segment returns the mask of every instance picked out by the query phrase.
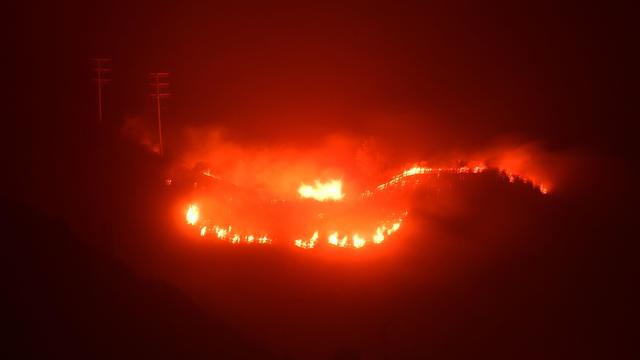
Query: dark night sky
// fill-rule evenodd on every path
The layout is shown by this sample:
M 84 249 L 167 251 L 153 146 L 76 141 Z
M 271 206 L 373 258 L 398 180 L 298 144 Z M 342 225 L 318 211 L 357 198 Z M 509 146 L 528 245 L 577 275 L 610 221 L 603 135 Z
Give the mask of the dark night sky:
M 633 302 L 628 298 L 631 266 L 622 255 L 636 235 L 626 234 L 631 220 L 631 164 L 635 133 L 629 123 L 637 118 L 632 82 L 633 14 L 615 3 L 529 2 L 315 2 L 104 2 L 25 3 L 11 7 L 7 72 L 8 107 L 2 123 L 2 206 L 8 234 L 2 261 L 6 268 L 12 351 L 44 357 L 55 355 L 105 356 L 231 357 L 324 358 L 468 357 L 521 358 L 622 358 Z M 537 142 L 549 151 L 578 152 L 594 164 L 573 177 L 577 191 L 541 201 L 522 189 L 496 185 L 485 178 L 459 189 L 463 210 L 455 216 L 442 215 L 438 224 L 427 209 L 418 209 L 414 227 L 427 230 L 436 240 L 424 242 L 416 229 L 381 260 L 328 263 L 276 252 L 239 254 L 237 249 L 221 249 L 222 255 L 201 254 L 173 244 L 169 226 L 151 229 L 170 197 L 162 188 L 163 163 L 120 136 L 120 128 L 129 118 L 151 119 L 148 72 L 171 71 L 171 93 L 166 124 L 171 158 L 184 146 L 181 132 L 194 127 L 224 128 L 230 140 L 246 146 L 283 144 L 305 148 L 332 134 L 382 138 L 388 145 L 417 157 L 460 149 L 474 151 L 505 137 Z M 106 126 L 95 125 L 95 96 L 89 57 L 112 56 L 112 81 L 106 89 Z M 508 227 L 500 223 L 501 215 L 511 220 Z M 502 193 L 494 200 L 486 192 Z
M 616 139 L 625 120 L 616 110 L 628 98 L 623 64 L 627 62 L 630 24 L 619 18 L 625 9 L 584 4 L 578 6 L 562 4 L 505 4 L 393 3 L 374 6 L 366 3 L 322 4 L 312 5 L 277 3 L 173 5 L 138 2 L 131 4 L 110 5 L 86 3 L 64 6 L 56 5 L 28 7 L 17 38 L 26 77 L 38 82 L 38 88 L 63 98 L 85 96 L 85 106 L 93 105 L 90 91 L 86 84 L 87 58 L 98 55 L 112 56 L 114 71 L 110 102 L 117 104 L 111 114 L 113 121 L 145 112 L 146 73 L 165 70 L 173 73 L 172 114 L 183 124 L 215 123 L 242 129 L 249 124 L 264 137 L 291 132 L 307 136 L 342 128 L 363 133 L 386 132 L 404 139 L 411 134 L 432 134 L 433 140 L 447 147 L 454 137 L 465 143 L 482 143 L 498 135 L 516 133 L 547 142 L 551 146 L 593 145 L 604 148 L 622 147 Z M 394 127 L 386 124 L 394 117 Z

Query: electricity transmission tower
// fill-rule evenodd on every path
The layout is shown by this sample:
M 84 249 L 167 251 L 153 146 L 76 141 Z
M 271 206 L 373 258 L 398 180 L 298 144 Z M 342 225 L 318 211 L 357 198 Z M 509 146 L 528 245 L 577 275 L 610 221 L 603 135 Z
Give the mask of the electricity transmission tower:
M 94 80 L 97 84 L 98 100 L 98 119 L 100 124 L 102 123 L 103 115 L 103 104 L 102 100 L 103 86 L 105 83 L 110 82 L 110 79 L 106 78 L 107 73 L 110 71 L 108 64 L 111 60 L 110 58 L 93 58 L 92 61 L 94 66 L 93 69 L 95 76 Z
M 153 91 L 151 95 L 156 101 L 157 126 L 158 130 L 159 146 L 159 152 L 162 157 L 164 154 L 164 148 L 162 127 L 161 116 L 161 99 L 169 97 L 169 83 L 168 81 L 169 73 L 165 72 L 150 73 L 152 81 L 151 85 Z

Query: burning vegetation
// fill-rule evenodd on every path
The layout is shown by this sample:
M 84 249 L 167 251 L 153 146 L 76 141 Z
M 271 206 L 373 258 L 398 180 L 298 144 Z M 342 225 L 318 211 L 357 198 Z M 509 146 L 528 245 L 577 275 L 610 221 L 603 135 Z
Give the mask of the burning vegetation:
M 392 176 L 388 180 L 370 188 L 365 188 L 360 184 L 350 184 L 346 187 L 354 191 L 347 194 L 343 189 L 343 179 L 313 180 L 312 185 L 302 182 L 297 188 L 293 187 L 290 192 L 297 193 L 296 197 L 279 195 L 258 189 L 244 189 L 226 181 L 209 168 L 198 170 L 191 202 L 185 208 L 185 222 L 197 230 L 199 237 L 236 244 L 270 245 L 275 239 L 302 249 L 313 249 L 321 246 L 358 249 L 368 246 L 376 246 L 383 243 L 401 229 L 409 213 L 412 194 L 420 187 L 432 185 L 443 177 L 465 177 L 493 171 L 512 183 L 518 182 L 528 184 L 542 195 L 549 194 L 549 185 L 505 169 L 495 168 L 479 162 L 455 167 L 431 167 L 423 163 L 415 164 Z M 293 221 L 289 219 L 307 219 Z
M 261 145 L 243 146 L 228 140 L 221 130 L 188 129 L 184 137 L 184 150 L 165 184 L 186 189 L 188 202 L 183 205 L 185 220 L 202 238 L 231 243 L 256 245 L 289 244 L 302 249 L 312 249 L 325 246 L 358 249 L 382 244 L 404 227 L 418 189 L 439 187 L 443 183 L 487 173 L 494 174 L 511 183 L 526 184 L 543 196 L 550 193 L 552 181 L 555 186 L 569 166 L 566 156 L 550 154 L 531 144 L 493 146 L 483 151 L 441 154 L 432 161 L 413 162 L 399 169 L 391 164 L 403 162 L 406 154 L 397 155 L 392 144 L 385 145 L 371 138 L 365 140 L 336 135 L 327 137 L 314 146 Z

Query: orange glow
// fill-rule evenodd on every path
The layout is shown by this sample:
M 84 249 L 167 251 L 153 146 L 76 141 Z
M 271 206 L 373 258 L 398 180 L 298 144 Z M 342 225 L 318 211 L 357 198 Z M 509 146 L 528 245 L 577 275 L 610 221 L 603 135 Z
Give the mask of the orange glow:
M 294 241 L 294 245 L 301 248 L 310 249 L 315 247 L 317 240 L 319 236 L 317 231 L 315 231 L 312 236 L 308 241 L 300 239 L 298 239 Z
M 202 175 L 215 179 L 220 179 L 220 177 L 216 175 L 214 175 L 211 171 L 211 169 L 207 169 L 202 172 Z
M 236 234 L 234 234 L 231 241 L 232 243 L 236 244 L 240 243 L 240 239 L 241 239 L 240 235 Z
M 299 248 L 306 249 L 317 248 L 320 243 L 319 239 L 326 239 L 326 244 L 334 247 L 359 249 L 364 247 L 368 244 L 379 245 L 386 241 L 389 237 L 400 230 L 402 223 L 408 214 L 406 209 L 402 210 L 399 217 L 396 208 L 394 216 L 381 220 L 374 218 L 364 222 L 357 220 L 352 223 L 339 211 L 340 217 L 337 223 L 333 223 L 331 208 L 324 207 L 316 213 L 318 222 L 314 225 L 315 229 L 310 237 L 294 238 L 293 245 Z M 430 167 L 418 165 L 411 166 L 386 182 L 379 185 L 372 190 L 364 190 L 361 197 L 351 197 L 352 202 L 364 198 L 373 198 L 376 193 L 381 193 L 394 188 L 402 188 L 411 184 L 421 184 L 421 176 L 428 176 L 444 174 L 479 174 L 490 168 L 480 162 L 473 165 L 454 167 Z M 210 237 L 225 241 L 232 244 L 272 244 L 272 239 L 265 233 L 260 234 L 253 231 L 244 231 L 235 229 L 228 225 L 224 226 L 217 225 L 207 218 L 202 217 L 203 212 L 197 204 L 190 204 L 186 212 L 186 222 L 191 225 L 198 225 L 200 237 Z M 341 200 L 346 196 L 342 189 L 343 184 L 341 180 L 330 180 L 326 182 L 321 182 L 316 180 L 313 185 L 301 184 L 297 191 L 302 199 L 313 199 L 321 202 Z M 491 168 L 504 176 L 511 183 L 520 182 L 529 184 L 544 195 L 550 191 L 548 185 L 518 174 L 498 168 Z M 201 175 L 220 179 L 208 169 Z M 314 209 L 308 202 L 304 209 Z M 333 228 L 329 231 L 324 227 L 330 224 Z M 271 203 L 280 204 L 287 201 L 281 200 Z M 353 204 L 346 203 L 350 208 Z M 339 208 L 343 205 L 335 204 Z M 403 204 L 401 199 L 398 204 Z M 392 198 L 395 204 L 396 199 Z
M 216 226 L 216 234 L 219 239 L 223 239 L 226 238 L 228 232 L 227 229 L 220 228 Z
M 271 243 L 271 239 L 265 235 L 258 238 L 258 243 L 261 244 L 269 244 Z
M 346 247 L 347 242 L 348 238 L 347 236 L 343 236 L 342 238 L 339 238 L 338 234 L 339 233 L 335 232 L 331 234 L 330 234 L 328 238 L 328 243 L 331 245 L 339 247 Z
M 220 240 L 224 240 L 232 244 L 271 244 L 272 240 L 269 236 L 265 235 L 257 236 L 251 233 L 245 233 L 239 232 L 230 226 L 224 226 L 212 225 L 210 221 L 200 219 L 200 209 L 195 205 L 191 205 L 187 211 L 187 223 L 192 224 L 199 222 L 204 224 L 200 227 L 199 234 L 202 237 L 206 237 L 211 236 Z M 386 222 L 382 225 L 377 227 L 371 232 L 369 236 L 362 236 L 360 232 L 349 235 L 345 234 L 341 234 L 336 231 L 326 234 L 327 244 L 337 247 L 346 248 L 350 247 L 358 249 L 364 247 L 369 241 L 373 244 L 377 245 L 382 243 L 386 238 L 395 232 L 398 231 L 404 218 L 407 214 L 406 210 L 401 218 Z M 312 249 L 317 247 L 320 236 L 320 231 L 316 229 L 308 239 L 297 239 L 293 242 L 296 247 L 307 249 Z
M 419 166 L 417 165 L 410 168 L 395 176 L 387 182 L 379 185 L 375 188 L 379 191 L 382 191 L 392 186 L 401 186 L 405 185 L 405 181 L 410 177 L 418 175 L 439 175 L 444 173 L 457 174 L 466 174 L 470 173 L 475 174 L 481 173 L 490 168 L 483 164 L 479 164 L 472 167 L 465 166 L 459 167 L 442 167 L 436 168 Z M 513 183 L 517 180 L 530 184 L 541 193 L 545 195 L 549 193 L 549 188 L 547 184 L 544 184 L 529 177 L 515 174 L 503 168 L 497 168 L 496 170 L 503 174 L 508 178 L 509 182 Z
M 198 221 L 199 220 L 200 212 L 198 206 L 194 204 L 193 204 L 188 207 L 186 214 L 186 219 L 187 223 L 191 225 L 195 225 Z
M 373 241 L 375 244 L 379 244 L 383 242 L 385 238 L 384 231 L 385 233 L 386 228 L 384 225 L 382 226 L 377 228 L 376 231 L 376 232 L 373 237 Z
M 271 239 L 267 234 L 259 236 L 249 233 L 245 233 L 237 232 L 230 226 L 206 225 L 208 226 L 202 226 L 199 233 L 201 237 L 213 237 L 219 240 L 225 240 L 232 244 L 239 244 L 243 243 L 250 244 L 258 244 L 262 245 L 271 243 Z M 204 223 L 211 223 L 205 220 Z
M 343 199 L 344 195 L 342 191 L 342 180 L 331 180 L 327 182 L 323 183 L 316 180 L 314 186 L 308 185 L 303 183 L 298 189 L 299 195 L 303 198 L 309 198 L 314 199 L 318 201 L 322 201 L 331 200 L 335 201 Z
M 377 186 L 377 190 L 382 191 L 393 185 L 398 185 L 402 186 L 407 178 L 418 175 L 437 175 L 445 173 L 462 174 L 472 173 L 476 174 L 484 171 L 488 168 L 484 164 L 480 164 L 473 167 L 464 166 L 460 167 L 440 167 L 436 168 L 419 166 L 417 165 L 410 168 L 395 176 L 387 182 Z
M 360 248 L 364 246 L 366 242 L 366 241 L 357 234 L 354 234 L 352 238 L 352 243 L 354 248 Z
M 334 233 L 330 235 L 328 239 L 328 243 L 332 245 L 337 246 L 338 244 L 338 237 L 337 233 Z

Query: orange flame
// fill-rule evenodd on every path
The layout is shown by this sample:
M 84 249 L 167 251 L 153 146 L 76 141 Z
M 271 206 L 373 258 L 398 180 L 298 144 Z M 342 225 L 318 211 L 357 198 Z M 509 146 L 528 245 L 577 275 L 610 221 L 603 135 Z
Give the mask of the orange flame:
M 352 243 L 354 248 L 360 248 L 364 246 L 366 242 L 366 240 L 361 237 L 357 234 L 354 234 L 352 238 Z
M 387 238 L 399 230 L 403 221 L 407 214 L 406 209 L 399 217 L 388 218 L 378 226 L 363 232 L 361 228 L 356 232 L 345 234 L 334 229 L 321 235 L 329 245 L 342 248 L 352 248 L 359 249 L 366 246 L 368 242 L 377 245 L 383 243 Z M 190 204 L 186 212 L 186 222 L 191 225 L 199 225 L 200 237 L 212 236 L 233 244 L 269 244 L 273 241 L 266 235 L 258 235 L 254 233 L 233 231 L 231 225 L 226 227 L 215 225 L 210 220 L 201 218 L 201 211 L 198 205 Z M 446 173 L 455 174 L 479 174 L 490 168 L 481 163 L 477 163 L 473 166 L 449 167 L 434 168 L 416 165 L 403 171 L 385 183 L 379 185 L 372 191 L 368 190 L 361 194 L 365 197 L 369 197 L 378 191 L 384 191 L 393 187 L 403 187 L 410 183 L 408 178 L 421 175 L 428 176 Z M 301 198 L 313 199 L 321 202 L 342 200 L 345 196 L 342 190 L 342 180 L 330 180 L 324 183 L 316 180 L 313 185 L 301 184 L 297 191 Z M 533 179 L 508 171 L 503 168 L 493 168 L 512 182 L 520 181 L 531 185 L 541 193 L 546 195 L 549 191 L 548 184 L 544 184 Z M 320 238 L 320 230 L 315 230 L 309 239 L 300 238 L 293 241 L 294 246 L 305 249 L 311 249 L 316 247 Z M 209 170 L 202 173 L 206 176 L 215 177 Z M 420 183 L 418 178 L 415 183 Z
M 437 175 L 445 173 L 449 173 L 466 174 L 471 173 L 476 174 L 481 173 L 488 169 L 487 165 L 482 164 L 471 167 L 466 166 L 458 167 L 443 167 L 435 168 L 418 166 L 414 166 L 393 177 L 392 179 L 385 183 L 379 185 L 375 188 L 379 191 L 385 190 L 389 187 L 396 185 L 404 185 L 407 178 L 418 175 Z M 530 184 L 541 193 L 545 195 L 549 193 L 549 186 L 542 183 L 521 175 L 514 174 L 503 168 L 497 168 L 498 172 L 505 174 L 510 182 L 513 183 L 517 180 Z M 372 193 L 369 192 L 364 195 L 369 195 Z
M 310 198 L 319 201 L 331 200 L 335 201 L 340 200 L 345 197 L 342 191 L 342 180 L 331 180 L 327 182 L 323 183 L 316 180 L 314 186 L 309 185 L 302 183 L 298 190 L 299 195 L 303 198 Z
M 267 235 L 257 236 L 250 233 L 246 233 L 234 232 L 232 227 L 230 226 L 207 225 L 200 228 L 200 237 L 212 236 L 220 240 L 225 240 L 233 244 L 239 244 L 243 243 L 252 244 L 258 244 L 262 245 L 271 243 L 271 238 Z M 206 220 L 202 221 L 210 224 L 210 222 Z M 187 215 L 188 219 L 191 216 Z M 193 210 L 191 215 L 193 217 Z
M 315 231 L 312 236 L 308 241 L 300 239 L 298 239 L 294 241 L 294 245 L 298 247 L 307 249 L 314 248 L 316 243 L 319 236 L 317 231 Z
M 348 237 L 344 236 L 340 239 L 337 232 L 333 232 L 335 233 L 330 234 L 328 238 L 328 244 L 340 247 L 345 247 L 347 242 Z
M 199 208 L 197 205 L 193 204 L 188 207 L 186 214 L 186 219 L 187 223 L 191 225 L 195 225 L 198 222 L 200 214 Z

